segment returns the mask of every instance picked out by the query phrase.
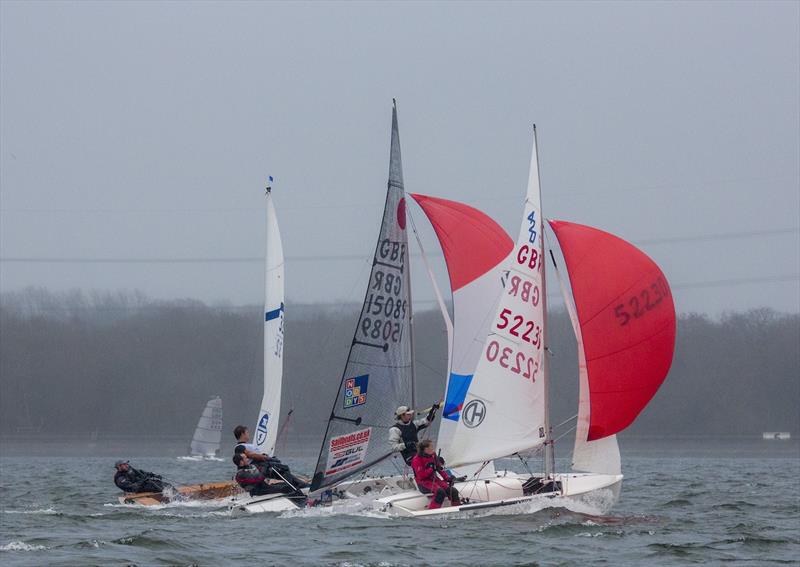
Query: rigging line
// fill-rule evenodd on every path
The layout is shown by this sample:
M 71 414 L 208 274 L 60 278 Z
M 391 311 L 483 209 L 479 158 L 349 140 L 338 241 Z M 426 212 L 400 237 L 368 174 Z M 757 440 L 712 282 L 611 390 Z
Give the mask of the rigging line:
M 561 439 L 565 436 L 576 430 L 576 425 L 574 425 L 571 427 L 558 437 L 556 439 L 552 440 L 552 443 L 555 443 Z
M 534 475 L 529 466 L 527 462 L 522 456 L 520 453 L 515 453 L 516 455 L 522 463 L 529 475 L 534 476 Z
M 447 378 L 447 375 L 442 373 L 438 370 L 429 365 L 418 358 L 417 358 L 415 362 L 420 365 L 421 365 L 429 370 L 434 373 L 437 377 Z
M 565 425 L 578 417 L 578 414 L 576 414 L 571 417 L 565 420 L 554 427 L 554 429 L 557 429 L 564 425 Z

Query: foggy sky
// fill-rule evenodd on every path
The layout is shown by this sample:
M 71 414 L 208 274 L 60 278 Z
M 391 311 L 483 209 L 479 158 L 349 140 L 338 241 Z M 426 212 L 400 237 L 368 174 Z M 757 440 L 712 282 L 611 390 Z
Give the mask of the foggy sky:
M 8 291 L 32 284 L 57 289 L 139 289 L 157 298 L 185 297 L 247 305 L 263 298 L 263 179 L 271 175 L 287 261 L 287 295 L 293 302 L 361 300 L 385 196 L 392 97 L 397 97 L 406 190 L 457 199 L 487 211 L 516 238 L 521 217 L 531 145 L 531 123 L 538 124 L 544 215 L 597 226 L 637 243 L 660 264 L 674 288 L 677 310 L 715 313 L 761 306 L 800 312 L 800 22 L 800 4 L 795 2 L 422 4 L 360 3 L 20 3 L 0 3 L 0 259 L 0 289 Z M 415 302 L 434 298 L 420 262 L 414 263 Z M 221 259 L 215 262 L 69 263 L 68 259 L 142 260 Z M 439 251 L 419 208 L 411 209 L 429 252 Z M 446 285 L 440 257 L 435 257 L 437 276 Z

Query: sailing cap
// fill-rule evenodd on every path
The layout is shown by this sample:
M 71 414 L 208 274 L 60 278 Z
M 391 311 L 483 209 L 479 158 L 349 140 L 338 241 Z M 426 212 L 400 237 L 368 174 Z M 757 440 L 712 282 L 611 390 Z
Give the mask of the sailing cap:
M 115 468 L 119 467 L 121 465 L 125 464 L 129 464 L 129 461 L 125 460 L 119 460 L 115 462 Z
M 396 417 L 399 417 L 405 414 L 414 413 L 413 409 L 412 409 L 407 406 L 399 406 L 396 411 L 395 413 Z

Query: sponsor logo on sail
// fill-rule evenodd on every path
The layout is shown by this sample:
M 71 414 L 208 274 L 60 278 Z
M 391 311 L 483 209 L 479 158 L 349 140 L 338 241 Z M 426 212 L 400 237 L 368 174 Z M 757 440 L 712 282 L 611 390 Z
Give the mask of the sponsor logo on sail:
M 329 443 L 328 457 L 326 465 L 325 476 L 329 476 L 340 473 L 358 466 L 364 462 L 369 444 L 372 427 L 346 434 L 332 438 Z
M 362 405 L 366 403 L 367 399 L 367 395 L 369 375 L 363 375 L 348 379 L 345 381 L 344 402 L 343 407 L 346 409 Z
M 256 437 L 256 444 L 260 445 L 264 443 L 266 439 L 268 427 L 269 417 L 269 413 L 264 413 L 261 417 L 257 426 Z
M 480 425 L 484 419 L 486 414 L 486 408 L 484 403 L 479 400 L 472 400 L 462 409 L 462 420 L 467 428 L 474 428 Z

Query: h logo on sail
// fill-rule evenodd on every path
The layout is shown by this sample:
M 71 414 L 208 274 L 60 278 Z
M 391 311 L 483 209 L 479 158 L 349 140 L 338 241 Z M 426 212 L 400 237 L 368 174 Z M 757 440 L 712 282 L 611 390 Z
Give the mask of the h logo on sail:
M 466 405 L 462 411 L 462 420 L 467 427 L 474 428 L 480 425 L 485 418 L 486 410 L 485 404 L 479 400 L 472 400 Z

